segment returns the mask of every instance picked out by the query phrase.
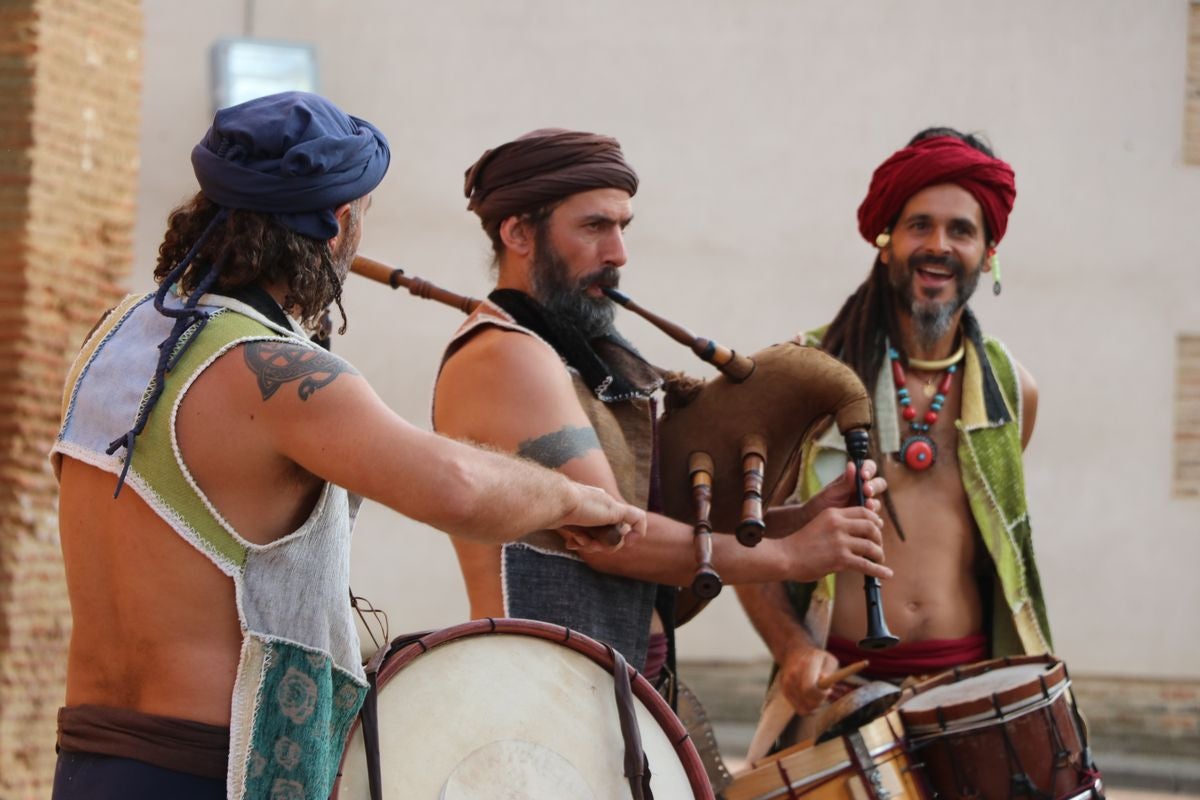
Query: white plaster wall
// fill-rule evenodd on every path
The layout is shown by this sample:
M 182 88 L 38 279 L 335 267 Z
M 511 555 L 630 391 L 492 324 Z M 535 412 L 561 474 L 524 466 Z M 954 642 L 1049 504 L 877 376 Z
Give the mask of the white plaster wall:
M 1003 248 L 1004 295 L 981 292 L 974 305 L 986 329 L 1002 337 L 1037 378 L 1043 399 L 1026 467 L 1040 564 L 1059 652 L 1076 671 L 1129 675 L 1200 676 L 1200 502 L 1170 498 L 1174 342 L 1179 332 L 1200 332 L 1200 168 L 1181 163 L 1186 60 L 1186 0 L 959 1 L 613 0 L 601 4 L 527 0 L 422 3 L 259 0 L 251 6 L 255 35 L 317 43 L 323 93 L 384 129 L 393 147 L 393 165 L 367 220 L 362 251 L 476 297 L 486 291 L 488 249 L 461 192 L 463 170 L 485 149 L 536 127 L 559 125 L 616 134 L 642 178 L 623 286 L 645 305 L 736 348 L 749 351 L 826 320 L 867 273 L 873 255 L 856 233 L 855 213 L 874 167 L 918 129 L 934 123 L 984 131 L 1017 171 L 1019 198 Z M 168 209 L 195 190 L 187 155 L 210 120 L 207 50 L 217 36 L 242 34 L 245 6 L 233 0 L 194 4 L 147 0 L 142 176 L 136 253 L 147 277 Z M 352 328 L 334 347 L 358 366 L 399 414 L 423 425 L 441 346 L 460 320 L 457 312 L 352 279 L 346 292 Z M 467 615 L 458 570 L 445 537 L 378 507 L 370 507 L 357 532 L 353 585 L 390 613 L 392 632 L 454 624 Z M 681 658 L 744 659 L 766 654 L 729 591 L 681 634 Z M 704 373 L 707 368 L 637 319 L 623 328 L 658 363 Z

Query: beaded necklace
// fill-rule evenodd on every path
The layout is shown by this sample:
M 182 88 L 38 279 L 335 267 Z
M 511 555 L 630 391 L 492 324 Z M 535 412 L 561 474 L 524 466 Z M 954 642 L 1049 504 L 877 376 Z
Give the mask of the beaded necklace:
M 932 425 L 936 423 L 952 384 L 952 380 L 965 351 L 963 346 L 947 359 L 931 362 L 910 359 L 910 365 L 929 369 L 945 369 L 932 400 L 930 408 L 919 423 L 907 385 L 905 370 L 901 362 L 899 353 L 895 348 L 889 347 L 889 353 L 898 400 L 902 408 L 901 416 L 910 423 L 911 434 L 902 442 L 899 457 L 906 466 L 915 471 L 923 471 L 931 467 L 936 460 L 937 448 L 932 438 L 927 435 Z

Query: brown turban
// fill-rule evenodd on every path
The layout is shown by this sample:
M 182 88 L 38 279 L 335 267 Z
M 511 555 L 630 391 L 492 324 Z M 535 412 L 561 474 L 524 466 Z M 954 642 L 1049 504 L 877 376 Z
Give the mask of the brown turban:
M 957 184 L 970 193 L 980 204 L 992 241 L 998 244 L 1004 236 L 1016 194 L 1014 172 L 1006 162 L 989 156 L 956 137 L 940 136 L 921 140 L 895 153 L 875 170 L 867 195 L 858 209 L 860 234 L 869 242 L 874 243 L 877 236 L 895 220 L 910 197 L 925 188 L 944 183 Z
M 497 225 L 508 217 L 524 213 L 576 193 L 601 188 L 617 188 L 635 195 L 639 180 L 632 167 L 626 163 L 619 142 L 611 137 L 562 129 L 539 129 L 484 153 L 465 173 L 464 194 L 469 199 L 468 208 L 480 217 L 485 228 Z

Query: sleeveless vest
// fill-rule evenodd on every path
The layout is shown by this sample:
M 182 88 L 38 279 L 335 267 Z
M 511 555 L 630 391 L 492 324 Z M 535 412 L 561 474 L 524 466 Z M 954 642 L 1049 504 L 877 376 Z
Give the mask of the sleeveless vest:
M 179 535 L 232 579 L 242 636 L 242 649 L 232 698 L 227 789 L 229 798 L 264 797 L 326 798 L 332 788 L 346 734 L 363 700 L 367 687 L 354 620 L 348 601 L 350 535 L 361 499 L 334 485 L 326 483 L 310 516 L 292 533 L 268 545 L 253 544 L 238 533 L 199 488 L 181 454 L 175 430 L 176 416 L 188 389 L 210 364 L 234 346 L 251 341 L 283 341 L 314 348 L 298 328 L 283 329 L 240 301 L 209 294 L 199 304 L 210 314 L 208 323 L 166 377 L 164 391 L 134 449 L 126 484 Z M 68 373 L 60 432 L 50 454 L 57 473 L 64 455 L 117 475 L 123 467 L 123 457 L 105 454 L 109 442 L 132 424 L 148 394 L 158 350 L 173 323 L 153 308 L 153 295 L 126 297 L 93 332 Z M 181 307 L 179 298 L 170 297 L 166 304 Z
M 540 530 L 502 547 L 501 572 L 506 616 L 540 620 L 565 626 L 616 648 L 640 671 L 644 665 L 657 584 L 596 572 L 574 553 L 565 549 L 558 533 Z M 592 393 L 576 371 L 564 365 L 569 372 L 581 406 L 595 430 L 624 500 L 640 508 L 647 508 L 653 458 L 653 421 L 650 399 L 635 396 L 606 404 Z M 514 320 L 512 316 L 490 301 L 484 301 L 456 332 L 443 357 L 443 363 L 474 334 L 489 325 L 529 335 L 554 352 L 550 344 Z

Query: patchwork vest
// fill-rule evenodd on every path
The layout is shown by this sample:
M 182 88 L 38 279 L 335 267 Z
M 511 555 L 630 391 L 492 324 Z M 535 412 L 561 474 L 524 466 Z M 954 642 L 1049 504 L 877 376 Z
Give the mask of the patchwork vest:
M 254 544 L 238 533 L 199 488 L 182 455 L 176 433 L 176 416 L 189 387 L 217 358 L 239 344 L 252 341 L 282 341 L 315 348 L 298 328 L 281 328 L 238 300 L 206 294 L 199 307 L 209 313 L 209 321 L 166 377 L 164 391 L 136 444 L 125 483 L 179 535 L 232 579 L 242 636 L 242 647 L 231 705 L 230 748 L 226 786 L 229 798 L 326 798 L 331 790 L 347 732 L 365 696 L 367 684 L 361 662 L 357 632 L 348 601 L 350 535 L 361 498 L 326 483 L 310 516 L 292 533 L 267 545 Z M 152 295 L 126 297 L 93 332 L 68 373 L 60 432 L 50 455 L 57 471 L 65 455 L 116 475 L 122 470 L 123 457 L 105 454 L 110 441 L 130 427 L 149 394 L 159 347 L 173 322 L 155 310 Z M 166 304 L 181 307 L 180 299 L 171 297 Z
M 955 425 L 958 431 L 958 456 L 961 477 L 975 523 L 994 568 L 990 645 L 992 657 L 1051 652 L 1052 646 L 1047 612 L 1034 557 L 1031 524 L 1025 494 L 1021 440 L 1022 411 L 1019 378 L 1014 361 L 1002 342 L 985 336 L 982 357 L 975 347 L 967 345 L 963 370 L 962 409 Z M 806 447 L 799 496 L 805 501 L 846 468 L 845 445 L 834 430 Z M 787 585 L 792 604 L 819 646 L 824 646 L 831 625 L 835 575 L 829 575 L 817 583 Z M 889 362 L 885 359 L 879 375 L 874 398 L 880 449 L 890 453 L 899 449 L 895 393 Z M 1007 420 L 989 419 L 984 405 L 982 383 L 985 368 L 993 373 L 1008 411 Z M 804 344 L 819 346 L 822 329 L 804 335 Z

